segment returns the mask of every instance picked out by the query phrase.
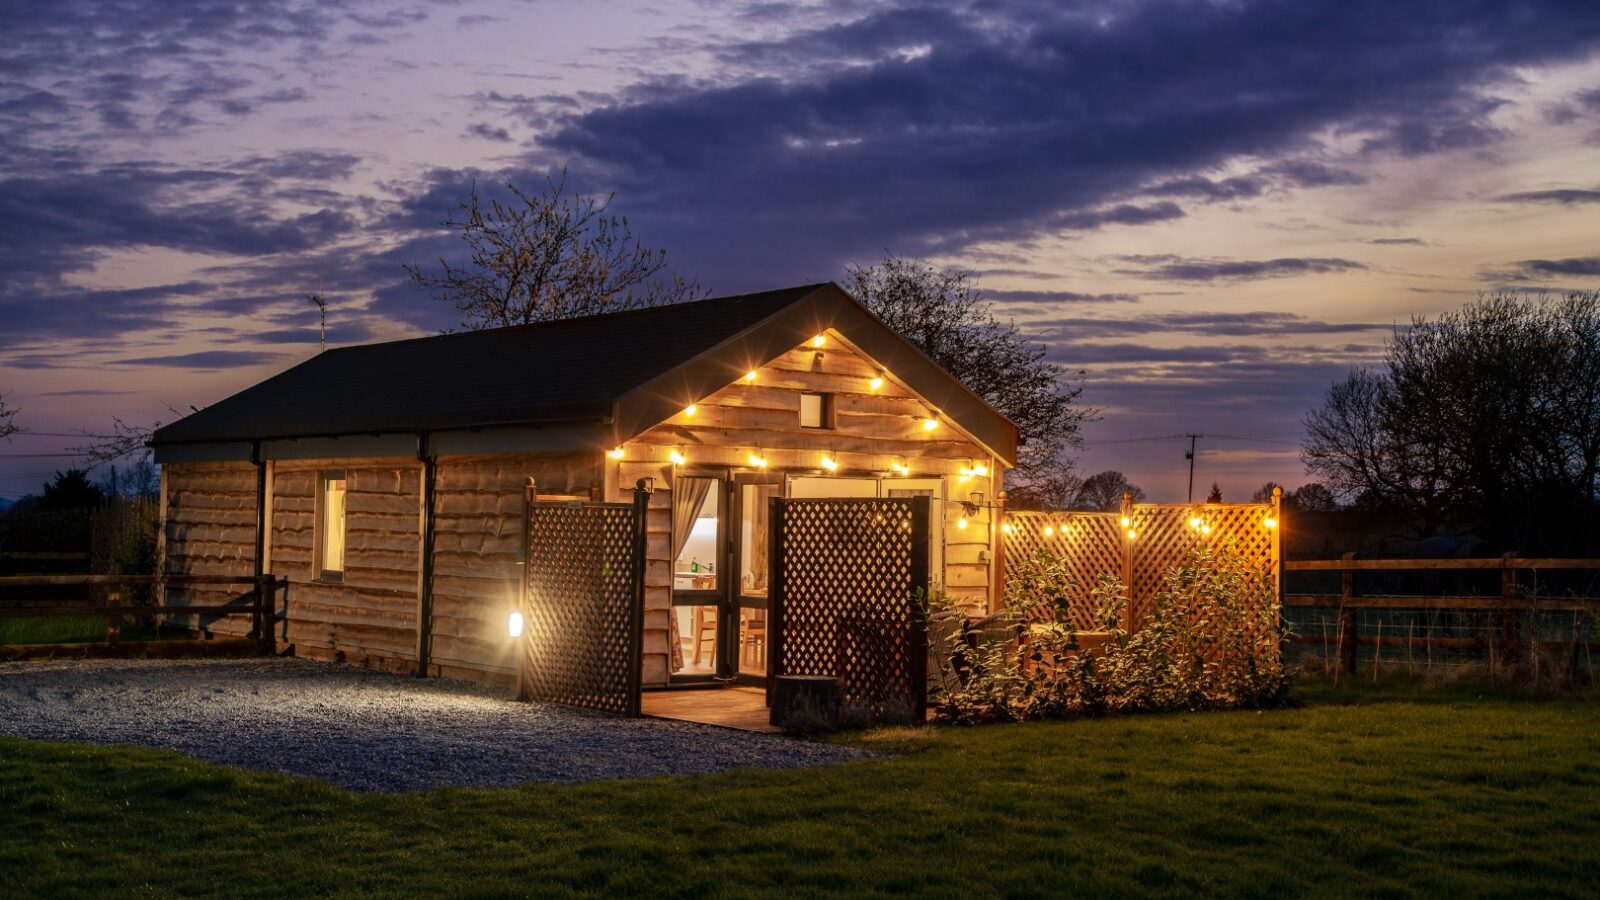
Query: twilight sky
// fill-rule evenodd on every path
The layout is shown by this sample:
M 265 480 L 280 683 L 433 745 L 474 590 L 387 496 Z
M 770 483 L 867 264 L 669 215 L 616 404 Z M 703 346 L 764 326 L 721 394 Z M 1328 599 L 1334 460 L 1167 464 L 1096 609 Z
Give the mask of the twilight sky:
M 1080 467 L 1121 468 L 1159 500 L 1184 499 L 1184 444 L 1149 438 L 1203 431 L 1197 481 L 1239 501 L 1266 478 L 1299 484 L 1298 423 L 1332 380 L 1374 359 L 1393 324 L 1454 307 L 1489 289 L 1600 287 L 1600 8 L 1593 2 L 949 2 L 514 2 L 411 4 L 278 0 L 11 0 L 0 15 L 0 388 L 34 434 L 0 444 L 0 498 L 38 490 L 76 430 L 105 431 L 113 417 L 144 424 L 223 397 L 317 352 L 316 313 L 304 296 L 323 286 L 334 345 L 429 333 L 454 321 L 453 310 L 407 287 L 401 265 L 457 252 L 436 225 L 475 179 L 533 185 L 563 165 L 577 187 L 612 191 L 638 233 L 718 294 L 839 278 L 844 266 L 893 252 L 978 270 L 987 293 L 1066 365 L 1088 369 L 1087 402 L 1102 408 Z

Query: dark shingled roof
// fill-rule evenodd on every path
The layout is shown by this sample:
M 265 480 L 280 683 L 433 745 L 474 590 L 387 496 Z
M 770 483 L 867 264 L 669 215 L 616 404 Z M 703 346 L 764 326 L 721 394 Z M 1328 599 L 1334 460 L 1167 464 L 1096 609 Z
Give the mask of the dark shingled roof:
M 383 433 L 406 433 L 492 425 L 537 424 L 598 419 L 612 414 L 614 403 L 628 392 L 735 337 L 827 285 L 807 286 L 531 325 L 413 339 L 330 350 L 155 432 L 152 445 Z

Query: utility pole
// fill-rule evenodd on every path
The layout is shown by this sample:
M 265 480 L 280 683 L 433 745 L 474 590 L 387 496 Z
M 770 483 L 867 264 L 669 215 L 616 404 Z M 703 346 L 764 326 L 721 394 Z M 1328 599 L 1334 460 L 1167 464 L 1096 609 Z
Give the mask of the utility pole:
M 1187 502 L 1193 503 L 1193 487 L 1195 463 L 1195 452 L 1197 439 L 1204 436 L 1203 434 L 1191 433 L 1183 435 L 1189 439 L 1191 445 L 1185 456 L 1189 466 L 1188 493 L 1188 498 Z

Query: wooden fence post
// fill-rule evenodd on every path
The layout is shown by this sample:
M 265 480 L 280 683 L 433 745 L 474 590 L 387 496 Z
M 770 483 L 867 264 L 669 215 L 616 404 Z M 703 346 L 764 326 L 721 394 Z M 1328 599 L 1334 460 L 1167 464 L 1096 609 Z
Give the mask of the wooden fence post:
M 1339 614 L 1340 654 L 1340 671 L 1345 674 L 1355 674 L 1358 641 L 1356 611 L 1352 603 L 1355 596 L 1355 573 L 1353 569 L 1346 568 L 1341 571 L 1341 602 Z M 1354 560 L 1355 552 L 1346 552 L 1342 557 L 1343 561 L 1348 564 Z
M 1128 536 L 1133 529 L 1134 501 L 1133 495 L 1131 491 L 1124 493 L 1120 509 L 1119 529 L 1122 549 L 1122 568 L 1121 577 L 1128 596 L 1124 616 L 1124 630 L 1130 634 L 1134 632 L 1140 619 L 1139 612 L 1136 608 L 1139 601 L 1135 595 L 1134 576 L 1134 540 Z
M 633 493 L 633 524 L 632 571 L 634 594 L 631 620 L 632 638 L 630 678 L 630 696 L 628 716 L 637 717 L 642 714 L 642 687 L 644 608 L 646 600 L 645 578 L 647 567 L 648 543 L 648 510 L 654 487 L 653 478 L 639 478 Z
M 927 624 L 930 578 L 930 526 L 931 500 L 927 497 L 913 497 L 911 501 L 911 545 L 910 578 L 913 593 L 908 651 L 911 680 L 911 711 L 916 723 L 921 724 L 926 721 L 928 669 L 928 637 Z

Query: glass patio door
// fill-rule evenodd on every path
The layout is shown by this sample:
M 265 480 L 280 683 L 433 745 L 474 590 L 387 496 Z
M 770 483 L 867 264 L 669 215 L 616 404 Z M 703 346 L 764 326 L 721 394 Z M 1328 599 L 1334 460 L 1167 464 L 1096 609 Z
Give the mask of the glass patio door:
M 708 683 L 731 676 L 726 646 L 729 628 L 727 520 L 729 510 L 728 481 L 716 475 L 684 474 L 674 479 L 672 537 L 674 554 L 669 615 L 670 683 Z
M 782 496 L 783 486 L 780 477 L 763 474 L 742 474 L 735 477 L 733 534 L 734 556 L 732 589 L 733 605 L 729 634 L 728 658 L 737 682 L 765 686 L 770 643 L 768 625 L 770 566 L 770 507 L 772 498 Z

